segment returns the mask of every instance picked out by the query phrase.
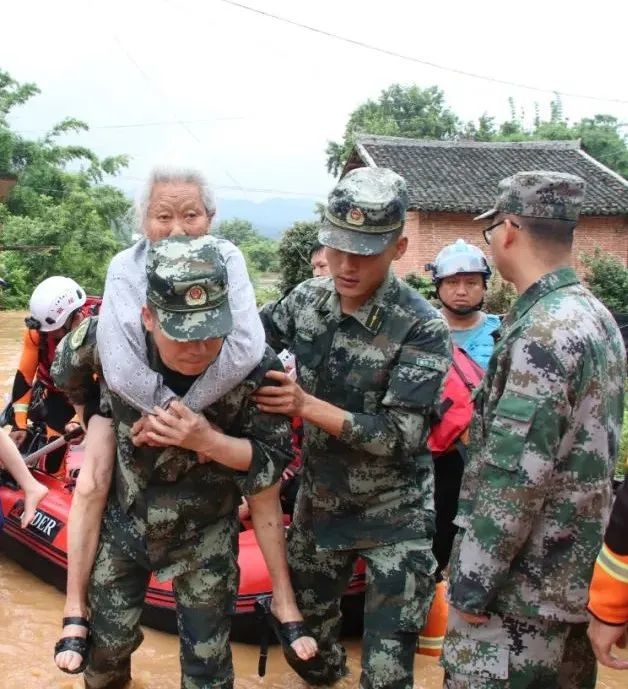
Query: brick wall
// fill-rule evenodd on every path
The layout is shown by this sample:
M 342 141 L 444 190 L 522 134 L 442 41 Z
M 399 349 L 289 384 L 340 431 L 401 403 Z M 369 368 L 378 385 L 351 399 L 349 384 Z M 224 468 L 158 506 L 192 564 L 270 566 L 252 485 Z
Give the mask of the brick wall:
M 472 215 L 455 213 L 431 213 L 410 211 L 407 217 L 405 231 L 409 239 L 408 250 L 402 259 L 395 263 L 395 271 L 399 275 L 415 272 L 428 276 L 423 269 L 425 264 L 432 261 L 442 247 L 453 242 L 460 237 L 480 247 L 490 259 L 490 248 L 484 241 L 481 230 L 486 226 L 486 221 L 472 222 Z M 628 216 L 588 216 L 581 219 L 576 230 L 575 253 L 577 257 L 583 252 L 591 252 L 597 245 L 603 250 L 614 254 L 628 267 Z M 582 276 L 584 268 L 578 259 L 575 266 Z

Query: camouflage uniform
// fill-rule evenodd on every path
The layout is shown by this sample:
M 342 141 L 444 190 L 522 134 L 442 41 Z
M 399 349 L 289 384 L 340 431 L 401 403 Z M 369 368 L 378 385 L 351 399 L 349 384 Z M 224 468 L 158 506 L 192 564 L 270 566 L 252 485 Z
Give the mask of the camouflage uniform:
M 287 347 L 296 355 L 300 385 L 306 392 L 347 411 L 341 436 L 337 438 L 305 421 L 303 477 L 288 538 L 288 557 L 299 607 L 318 641 L 322 663 L 290 662 L 295 670 L 311 684 L 330 683 L 345 674 L 345 651 L 337 641 L 340 627 L 340 601 L 358 556 L 367 561 L 367 579 L 361 688 L 410 689 L 417 634 L 427 613 L 433 593 L 435 564 L 431 551 L 434 515 L 432 462 L 426 444 L 431 419 L 449 363 L 450 349 L 448 328 L 436 310 L 391 272 L 373 295 L 354 313 L 344 316 L 332 278 L 314 278 L 299 285 L 263 317 L 270 344 L 277 349 Z M 319 233 L 322 243 L 363 254 L 382 252 L 402 225 L 405 212 L 405 187 L 400 177 L 387 170 L 361 169 L 347 175 L 332 193 L 327 211 L 328 225 Z
M 228 638 L 238 585 L 237 550 L 239 524 L 236 511 L 242 494 L 251 495 L 277 482 L 290 454 L 290 424 L 286 417 L 261 414 L 249 396 L 262 382 L 268 369 L 283 370 L 274 353 L 268 347 L 261 364 L 240 384 L 204 411 L 205 416 L 229 435 L 248 438 L 254 451 L 249 472 L 236 472 L 216 462 L 199 464 L 196 453 L 179 448 L 134 447 L 131 440 L 131 427 L 141 414 L 114 394 L 110 397 L 117 444 L 117 457 L 111 494 L 105 513 L 98 551 L 90 582 L 91 648 L 85 679 L 89 689 L 122 688 L 130 677 L 130 655 L 142 641 L 139 620 L 151 571 L 161 580 L 172 578 L 177 606 L 177 620 L 181 641 L 182 688 L 188 689 L 233 687 L 233 672 Z M 162 333 L 170 337 L 197 339 L 222 336 L 231 326 L 222 261 L 205 243 L 183 237 L 155 243 L 148 256 L 148 300 L 156 309 Z M 94 393 L 93 372 L 101 372 L 96 341 L 97 319 L 90 319 L 61 342 L 53 370 L 56 382 L 74 403 L 82 404 Z M 183 395 L 197 377 L 178 374 L 164 366 L 151 336 L 147 334 L 146 343 L 149 363 L 178 395 Z
M 445 686 L 451 689 L 558 687 L 585 689 L 595 685 L 595 661 L 585 633 L 587 585 L 602 538 L 611 499 L 611 477 L 619 443 L 625 374 L 625 355 L 620 333 L 608 311 L 580 284 L 573 269 L 563 267 L 542 277 L 521 295 L 505 319 L 483 383 L 476 393 L 476 408 L 471 430 L 470 459 L 464 475 L 456 524 L 462 529 L 452 555 L 451 602 L 456 609 L 475 614 L 488 614 L 491 620 L 485 625 L 470 625 L 452 611 L 444 648 Z M 501 183 L 497 208 L 480 217 L 492 217 L 496 212 L 576 221 L 585 183 L 577 177 L 555 173 L 519 173 Z

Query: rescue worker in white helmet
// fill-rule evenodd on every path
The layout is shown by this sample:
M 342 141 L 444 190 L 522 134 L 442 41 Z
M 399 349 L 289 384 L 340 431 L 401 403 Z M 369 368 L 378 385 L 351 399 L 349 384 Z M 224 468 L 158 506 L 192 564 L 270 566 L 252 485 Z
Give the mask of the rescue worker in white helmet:
M 42 281 L 32 293 L 29 304 L 30 315 L 25 319 L 27 329 L 25 333 L 22 353 L 14 381 L 11 399 L 13 421 L 10 436 L 20 450 L 28 451 L 32 438 L 29 429 L 28 421 L 40 426 L 45 425 L 47 441 L 64 434 L 78 424 L 72 422 L 75 415 L 74 409 L 63 393 L 55 387 L 50 374 L 50 367 L 54 358 L 56 346 L 63 336 L 79 324 L 86 315 L 87 299 L 85 291 L 72 279 L 61 276 L 53 276 Z M 62 475 L 64 448 L 59 448 L 45 457 L 43 469 L 52 475 Z
M 442 304 L 442 312 L 448 323 L 453 341 L 485 370 L 493 350 L 494 342 L 492 335 L 499 327 L 500 321 L 498 316 L 483 312 L 482 308 L 491 271 L 484 253 L 477 247 L 467 243 L 462 239 L 458 239 L 455 243 L 444 247 L 437 255 L 434 263 L 426 265 L 426 270 L 430 270 L 438 298 Z

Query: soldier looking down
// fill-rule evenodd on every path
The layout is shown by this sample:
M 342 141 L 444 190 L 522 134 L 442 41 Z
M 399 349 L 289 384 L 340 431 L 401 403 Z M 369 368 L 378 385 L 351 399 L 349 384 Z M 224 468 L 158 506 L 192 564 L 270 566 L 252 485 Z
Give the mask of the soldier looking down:
M 91 637 L 85 680 L 88 689 L 118 689 L 130 680 L 130 655 L 142 641 L 139 620 L 150 573 L 154 571 L 160 580 L 173 579 L 181 644 L 182 687 L 189 689 L 229 689 L 234 685 L 229 643 L 230 615 L 234 609 L 238 575 L 236 562 L 239 525 L 237 510 L 241 495 L 258 495 L 270 491 L 276 498 L 262 517 L 268 527 L 257 538 L 279 538 L 283 550 L 283 526 L 276 485 L 290 456 L 290 427 L 288 418 L 261 413 L 249 396 L 270 369 L 284 370 L 268 347 L 259 365 L 240 383 L 201 413 L 194 413 L 180 401 L 172 401 L 167 412 L 156 407 L 153 415 L 145 416 L 113 392 L 110 396 L 117 451 L 112 488 L 106 508 L 90 583 Z M 148 249 L 146 263 L 147 285 L 146 304 L 141 310 L 148 364 L 180 398 L 216 359 L 232 325 L 226 265 L 213 238 L 180 236 L 153 243 Z M 89 319 L 61 342 L 53 368 L 54 379 L 75 405 L 88 405 L 93 395 L 93 373 L 101 368 L 96 340 L 97 319 Z
M 361 688 L 412 689 L 415 645 L 433 594 L 436 563 L 431 551 L 434 518 L 432 461 L 426 443 L 431 421 L 451 359 L 448 327 L 436 310 L 390 271 L 392 262 L 404 255 L 408 239 L 402 235 L 407 204 L 406 182 L 394 172 L 381 168 L 363 168 L 348 172 L 331 193 L 319 240 L 325 247 L 331 276 L 306 280 L 262 316 L 269 341 L 276 350 L 287 348 L 295 354 L 298 371 L 297 382 L 284 373 L 271 372 L 266 376 L 281 387 L 262 386 L 255 395 L 262 411 L 304 418 L 303 473 L 288 541 L 288 557 L 298 605 L 319 646 L 319 656 L 305 663 L 287 652 L 288 663 L 311 684 L 332 683 L 346 673 L 345 651 L 339 642 L 340 601 L 358 557 L 363 557 L 368 569 L 364 622 Z

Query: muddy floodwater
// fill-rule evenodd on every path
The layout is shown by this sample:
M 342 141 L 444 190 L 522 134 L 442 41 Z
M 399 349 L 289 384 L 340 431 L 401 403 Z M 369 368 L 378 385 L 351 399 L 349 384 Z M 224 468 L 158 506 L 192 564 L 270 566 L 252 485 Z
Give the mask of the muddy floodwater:
M 63 600 L 62 594 L 13 562 L 0 549 L 0 689 L 78 689 L 83 686 L 82 678 L 59 673 L 53 662 L 53 648 L 60 632 Z M 178 665 L 178 638 L 144 627 L 145 641 L 133 657 L 133 689 L 177 689 L 180 685 Z M 306 686 L 289 668 L 276 648 L 271 649 L 266 678 L 257 677 L 258 648 L 243 644 L 232 644 L 237 689 L 302 689 Z M 20 353 L 24 324 L 24 314 L 13 312 L 0 312 L 0 392 L 4 396 L 10 389 Z M 436 689 L 442 686 L 442 672 L 435 659 L 417 656 L 415 663 L 415 689 Z M 357 689 L 360 661 L 358 640 L 351 639 L 346 642 L 349 654 L 350 676 L 335 685 L 340 689 Z M 618 689 L 628 687 L 628 670 L 624 673 L 602 669 L 597 687 L 607 689 Z

